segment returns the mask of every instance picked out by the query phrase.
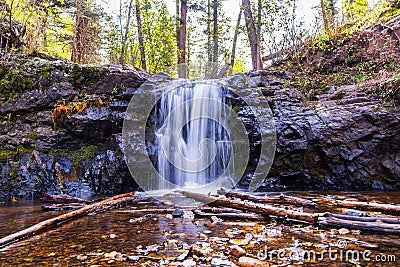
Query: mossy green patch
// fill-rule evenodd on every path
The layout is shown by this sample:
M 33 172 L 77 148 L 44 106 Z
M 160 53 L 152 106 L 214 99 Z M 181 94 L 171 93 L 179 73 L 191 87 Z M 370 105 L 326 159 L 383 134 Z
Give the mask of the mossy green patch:
M 18 147 L 20 148 L 12 149 L 6 149 L 0 150 L 0 160 L 3 160 L 12 158 L 17 155 L 20 155 L 28 153 L 32 151 L 32 149 L 30 148 L 22 147 Z
M 77 65 L 74 65 L 72 69 L 67 70 L 67 73 L 69 77 L 69 81 L 76 87 L 86 87 L 91 85 L 97 82 L 106 76 L 109 72 L 107 69 L 100 67 L 85 65 L 81 66 Z
M 64 150 L 63 153 L 69 157 L 70 157 L 73 163 L 73 166 L 77 169 L 79 169 L 80 164 L 86 159 L 94 156 L 96 151 L 97 147 L 96 145 L 86 145 L 88 146 L 83 146 L 76 150 Z

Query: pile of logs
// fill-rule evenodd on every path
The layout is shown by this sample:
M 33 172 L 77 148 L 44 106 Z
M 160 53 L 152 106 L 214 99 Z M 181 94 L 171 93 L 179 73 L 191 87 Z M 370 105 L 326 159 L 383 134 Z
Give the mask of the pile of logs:
M 218 192 L 226 197 L 224 198 L 199 194 L 188 192 L 180 192 L 185 196 L 207 204 L 220 209 L 213 212 L 205 212 L 198 209 L 193 211 L 196 215 L 201 217 L 214 216 L 221 218 L 229 218 L 266 220 L 272 218 L 280 220 L 293 220 L 322 227 L 333 228 L 342 227 L 354 230 L 359 230 L 378 233 L 400 235 L 400 217 L 394 217 L 400 215 L 400 205 L 395 205 L 372 202 L 366 202 L 343 200 L 338 200 L 324 201 L 320 203 L 305 199 L 283 195 L 271 197 L 269 196 L 256 196 L 248 193 L 229 191 L 222 189 Z M 346 208 L 353 208 L 359 210 L 377 211 L 388 214 L 395 215 L 391 217 L 384 217 L 380 216 L 368 217 L 337 214 L 327 212 L 323 213 L 313 212 L 304 212 L 303 208 L 314 209 L 320 204 Z M 272 204 L 289 204 L 302 208 L 291 207 L 278 207 Z M 221 209 L 221 207 L 229 207 L 229 209 Z

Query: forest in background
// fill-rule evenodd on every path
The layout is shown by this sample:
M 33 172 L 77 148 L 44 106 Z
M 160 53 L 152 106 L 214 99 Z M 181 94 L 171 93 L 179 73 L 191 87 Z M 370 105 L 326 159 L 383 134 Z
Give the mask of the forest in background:
M 0 4 L 0 38 L 2 53 L 18 50 L 56 56 L 81 64 L 97 64 L 101 63 L 128 64 L 154 73 L 168 69 L 179 64 L 207 66 L 210 62 L 220 68 L 231 68 L 234 72 L 245 71 L 246 61 L 251 62 L 252 69 L 260 69 L 287 56 L 301 57 L 301 46 L 308 45 L 324 46 L 332 36 L 351 33 L 361 28 L 389 18 L 399 10 L 393 7 L 398 1 L 389 0 L 372 3 L 366 0 L 321 0 L 319 5 L 315 7 L 318 11 L 314 27 L 310 28 L 299 13 L 299 0 L 256 0 L 241 0 L 240 13 L 228 16 L 223 6 L 226 1 L 220 0 L 175 0 L 176 10 L 174 15 L 169 12 L 166 1 L 173 0 L 119 0 L 119 12 L 108 14 L 95 0 L 2 0 Z M 191 75 L 186 67 L 179 72 L 180 77 Z M 231 17 L 237 17 L 234 22 Z

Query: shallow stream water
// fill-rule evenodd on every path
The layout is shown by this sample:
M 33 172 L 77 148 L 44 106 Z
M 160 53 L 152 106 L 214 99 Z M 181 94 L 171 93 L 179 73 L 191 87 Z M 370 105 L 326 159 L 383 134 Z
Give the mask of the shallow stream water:
M 62 225 L 45 233 L 24 240 L 0 250 L 0 266 L 234 266 L 236 259 L 229 255 L 229 248 L 236 243 L 246 250 L 248 255 L 254 258 L 266 259 L 273 266 L 400 266 L 400 237 L 393 235 L 380 235 L 344 229 L 320 229 L 316 227 L 295 222 L 284 224 L 272 221 L 256 222 L 249 221 L 245 223 L 232 220 L 225 220 L 215 223 L 208 219 L 193 219 L 188 211 L 183 218 L 172 218 L 164 213 L 155 213 L 141 221 L 131 221 L 146 214 L 125 213 L 120 210 L 114 210 L 101 214 L 86 216 Z M 42 212 L 38 201 L 20 201 L 0 204 L 0 238 L 44 220 L 60 214 L 60 212 Z M 311 199 L 322 198 L 372 200 L 400 204 L 400 194 L 396 192 L 364 192 L 350 193 L 328 192 L 286 192 L 286 194 Z M 146 200 L 121 209 L 162 209 L 171 207 L 153 200 Z M 176 259 L 194 246 L 199 248 L 200 254 L 193 258 L 190 256 L 184 260 Z M 343 213 L 342 209 L 334 209 L 322 206 L 317 212 L 329 211 Z M 310 258 L 295 258 L 305 251 L 309 252 Z M 322 251 L 330 249 L 338 252 L 326 253 L 321 255 Z M 313 252 L 317 253 L 316 257 L 311 257 Z

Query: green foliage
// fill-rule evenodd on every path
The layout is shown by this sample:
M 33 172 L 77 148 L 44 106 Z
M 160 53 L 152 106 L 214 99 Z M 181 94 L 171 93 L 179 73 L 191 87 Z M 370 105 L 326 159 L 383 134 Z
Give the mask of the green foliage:
M 17 21 L 24 23 L 26 27 L 25 44 L 26 48 L 30 51 L 48 53 L 66 58 L 70 58 L 70 43 L 72 35 L 72 28 L 73 26 L 71 16 L 66 11 L 70 6 L 70 1 L 48 0 L 41 0 L 37 1 L 31 0 L 18 1 L 10 0 L 5 1 L 10 8 L 6 15 L 11 17 Z
M 386 102 L 391 102 L 389 101 L 396 102 L 400 102 L 400 74 L 395 74 L 394 76 L 384 81 L 378 85 L 378 95 Z
M 321 36 L 315 39 L 314 44 L 315 47 L 318 48 L 324 52 L 327 52 L 332 50 L 334 46 L 334 41 L 332 37 L 326 34 L 322 34 Z
M 368 1 L 366 0 L 342 0 L 342 8 L 343 16 L 348 20 L 356 20 L 364 16 L 368 9 Z
M 176 64 L 176 57 L 177 53 L 176 48 L 175 29 L 174 18 L 169 13 L 165 2 L 161 0 L 153 0 L 151 1 L 146 1 L 142 8 L 142 27 L 148 71 L 151 73 L 156 73 L 171 67 Z M 137 67 L 139 64 L 139 56 L 136 62 Z
M 142 23 L 142 28 L 148 71 L 151 73 L 156 73 L 169 68 L 176 64 L 177 58 L 177 49 L 175 35 L 175 17 L 169 14 L 165 1 L 161 0 L 144 1 L 140 8 Z M 116 22 L 112 16 L 106 18 L 107 22 L 110 26 L 106 31 L 105 35 L 106 51 L 107 60 L 111 63 L 118 64 L 120 60 L 122 33 L 126 29 L 121 30 L 119 25 L 120 21 Z M 128 31 L 128 36 L 126 45 L 124 62 L 137 67 L 141 67 L 139 46 L 137 38 L 137 22 L 132 18 Z M 126 20 L 126 14 L 122 14 L 119 19 Z
M 245 64 L 242 58 L 241 57 L 237 57 L 239 58 L 236 58 L 232 71 L 232 74 L 239 73 L 244 73 L 245 71 L 244 64 Z

